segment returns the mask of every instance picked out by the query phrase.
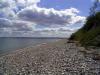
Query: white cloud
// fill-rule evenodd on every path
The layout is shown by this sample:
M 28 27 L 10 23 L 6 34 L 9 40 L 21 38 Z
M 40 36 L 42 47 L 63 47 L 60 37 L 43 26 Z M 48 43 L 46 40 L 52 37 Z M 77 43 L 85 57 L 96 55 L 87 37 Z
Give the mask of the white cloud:
M 34 26 L 32 26 L 30 22 L 22 21 L 17 20 L 19 21 L 16 20 L 10 20 L 2 18 L 0 18 L 0 32 L 7 32 L 8 30 L 8 33 L 17 32 L 26 32 L 33 31 L 34 30 Z
M 17 14 L 19 18 L 23 20 L 27 20 L 32 22 L 36 22 L 34 23 L 41 25 L 46 25 L 50 26 L 55 25 L 55 26 L 60 25 L 61 26 L 69 24 L 74 24 L 79 22 L 83 22 L 85 19 L 85 17 L 79 16 L 76 14 L 80 12 L 76 9 L 74 8 L 67 9 L 65 10 L 61 10 L 59 11 L 52 8 L 48 9 L 46 8 L 42 8 L 35 6 L 31 6 L 29 7 L 28 7 L 24 9 Z
M 97 0 L 92 0 L 90 1 L 95 2 Z M 100 0 L 98 0 L 99 1 L 100 3 Z
M 27 37 L 30 36 L 28 37 L 43 36 L 56 36 L 54 37 L 59 36 L 59 37 L 61 36 L 63 37 L 68 36 L 72 33 L 75 32 L 76 29 L 74 28 L 75 29 L 68 27 L 70 28 L 66 27 L 72 25 L 79 23 L 77 24 L 83 24 L 85 20 L 85 17 L 81 16 L 80 16 L 77 14 L 81 12 L 79 10 L 75 8 L 71 8 L 63 10 L 57 10 L 53 8 L 48 8 L 50 9 L 38 7 L 37 4 L 38 2 L 39 4 L 40 0 L 1 0 L 0 3 L 0 37 L 5 36 L 13 36 L 11 37 L 15 36 L 16 37 L 21 36 L 19 37 L 23 36 Z M 38 29 L 34 26 L 43 26 L 43 28 Z

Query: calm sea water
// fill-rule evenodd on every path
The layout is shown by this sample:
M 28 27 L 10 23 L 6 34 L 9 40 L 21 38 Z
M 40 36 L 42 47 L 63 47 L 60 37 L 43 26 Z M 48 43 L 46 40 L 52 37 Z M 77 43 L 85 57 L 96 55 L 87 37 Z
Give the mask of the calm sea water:
M 6 53 L 17 49 L 24 48 L 29 46 L 33 46 L 43 43 L 51 42 L 59 40 L 57 37 L 57 39 L 45 38 L 0 38 L 0 55 L 4 53 Z

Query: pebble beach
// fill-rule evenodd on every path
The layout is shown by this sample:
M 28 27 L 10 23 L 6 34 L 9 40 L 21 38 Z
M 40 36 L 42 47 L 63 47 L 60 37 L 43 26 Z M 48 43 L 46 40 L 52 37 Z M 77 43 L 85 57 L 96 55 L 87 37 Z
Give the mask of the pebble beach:
M 45 43 L 35 46 L 25 48 L 18 50 L 15 51 L 5 55 L 1 56 L 0 57 L 0 75 L 100 75 L 100 60 L 94 60 L 91 51 L 85 52 L 86 50 L 85 48 L 77 45 L 76 43 L 72 42 L 68 43 L 66 39 L 50 43 Z

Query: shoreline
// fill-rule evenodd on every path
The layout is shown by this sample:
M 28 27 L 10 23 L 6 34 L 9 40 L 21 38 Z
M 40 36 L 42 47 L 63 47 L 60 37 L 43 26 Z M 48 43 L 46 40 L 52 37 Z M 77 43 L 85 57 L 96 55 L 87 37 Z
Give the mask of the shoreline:
M 86 54 L 86 56 L 85 57 L 82 51 L 85 51 L 85 48 L 83 47 L 78 46 L 74 43 L 67 43 L 67 41 L 65 38 L 64 40 L 60 40 L 55 42 L 47 43 L 43 43 L 38 45 L 34 47 L 34 46 L 18 50 L 11 53 L 7 55 L 0 57 L 0 74 L 5 75 L 36 75 L 79 75 L 84 74 L 89 75 L 95 75 L 93 74 L 99 75 L 100 73 L 100 60 L 94 60 L 91 58 L 91 54 Z
M 19 51 L 19 52 L 24 50 L 28 50 L 26 49 L 31 48 L 38 47 L 44 44 L 48 44 L 57 42 L 63 40 L 68 39 L 66 38 L 62 38 L 64 39 L 59 39 L 52 42 L 49 41 L 49 42 L 44 43 L 40 43 L 33 46 L 33 45 L 21 48 L 12 50 L 4 53 L 2 54 L 0 54 L 0 58 L 4 56 L 5 56 L 15 53 Z

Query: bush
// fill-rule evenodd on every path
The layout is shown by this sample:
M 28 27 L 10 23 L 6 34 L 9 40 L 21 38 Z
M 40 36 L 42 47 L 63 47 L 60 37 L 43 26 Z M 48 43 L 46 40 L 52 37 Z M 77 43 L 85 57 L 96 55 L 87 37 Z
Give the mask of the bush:
M 80 42 L 83 46 L 96 46 L 100 47 L 100 12 L 97 12 L 94 16 L 90 16 L 88 17 L 86 22 L 83 27 L 73 34 L 71 35 L 70 39 L 76 40 Z

